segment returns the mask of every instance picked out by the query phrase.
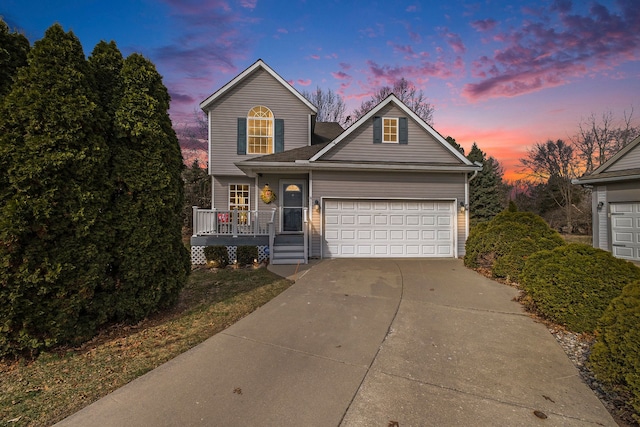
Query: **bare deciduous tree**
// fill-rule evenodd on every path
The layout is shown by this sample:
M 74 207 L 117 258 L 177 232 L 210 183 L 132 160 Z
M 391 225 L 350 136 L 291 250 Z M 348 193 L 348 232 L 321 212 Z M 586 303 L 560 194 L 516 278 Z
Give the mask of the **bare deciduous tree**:
M 341 125 L 344 126 L 348 124 L 347 118 L 345 117 L 346 105 L 342 97 L 330 89 L 324 90 L 318 87 L 312 92 L 303 91 L 302 95 L 318 108 L 317 121 L 322 122 L 337 122 Z
M 640 133 L 640 126 L 634 126 L 632 121 L 633 115 L 633 107 L 630 112 L 625 111 L 624 116 L 622 120 L 616 120 L 612 112 L 608 111 L 604 112 L 599 118 L 593 113 L 579 123 L 579 130 L 576 136 L 572 138 L 572 142 L 582 163 L 585 173 L 589 173 L 601 165 L 612 156 L 625 146 Z
M 521 165 L 533 180 L 539 182 L 545 182 L 549 185 L 554 184 L 559 190 L 557 194 L 550 192 L 558 206 L 564 208 L 567 228 L 570 233 L 572 226 L 572 203 L 574 196 L 575 186 L 571 183 L 571 179 L 576 177 L 576 167 L 575 169 L 576 158 L 573 146 L 561 140 L 553 141 L 550 140 L 545 143 L 537 143 L 532 147 L 528 149 L 526 157 L 520 159 Z
M 433 105 L 429 103 L 421 90 L 418 91 L 414 84 L 408 81 L 404 77 L 394 83 L 393 87 L 385 86 L 377 90 L 370 99 L 363 102 L 360 107 L 354 110 L 352 117 L 354 121 L 365 115 L 369 111 L 376 105 L 392 93 L 397 97 L 428 124 L 433 125 L 433 116 L 435 109 Z

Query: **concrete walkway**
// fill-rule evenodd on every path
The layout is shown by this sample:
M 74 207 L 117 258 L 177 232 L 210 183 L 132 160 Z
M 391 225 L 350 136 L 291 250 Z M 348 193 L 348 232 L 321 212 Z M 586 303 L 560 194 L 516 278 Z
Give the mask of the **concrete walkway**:
M 326 260 L 296 272 L 297 283 L 259 310 L 193 349 L 154 370 L 59 423 L 63 426 L 213 426 L 494 426 L 616 426 L 614 422 L 545 327 L 528 317 L 513 299 L 517 291 L 487 279 L 465 268 L 460 260 Z M 294 272 L 280 266 L 279 274 L 292 276 Z

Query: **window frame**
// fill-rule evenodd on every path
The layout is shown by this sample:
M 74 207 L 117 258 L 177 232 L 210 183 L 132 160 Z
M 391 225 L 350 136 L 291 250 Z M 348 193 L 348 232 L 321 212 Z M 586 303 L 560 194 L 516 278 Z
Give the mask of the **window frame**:
M 238 212 L 238 224 L 248 224 L 250 216 L 249 214 L 251 207 L 250 199 L 251 185 L 249 184 L 229 183 L 228 190 L 228 205 L 229 211 L 233 211 L 235 208 Z M 239 198 L 244 198 L 246 203 L 238 203 Z M 232 194 L 234 197 L 232 200 Z M 244 215 L 243 212 L 247 212 Z
M 263 105 L 256 105 L 250 109 L 247 115 L 246 138 L 246 153 L 264 155 L 275 153 L 275 130 L 274 115 L 271 109 Z M 267 140 L 267 144 L 257 144 L 251 138 Z M 260 115 L 251 113 L 268 112 L 268 115 Z M 264 152 L 258 148 L 266 147 Z M 262 132 L 256 132 L 257 129 L 264 131 Z M 255 125 L 260 123 L 260 127 Z M 266 135 L 262 134 L 266 131 Z
M 399 144 L 399 118 L 395 117 L 382 117 L 382 143 L 395 144 Z M 393 133 L 387 131 L 387 128 L 393 129 Z M 392 136 L 394 137 L 394 139 L 388 138 Z

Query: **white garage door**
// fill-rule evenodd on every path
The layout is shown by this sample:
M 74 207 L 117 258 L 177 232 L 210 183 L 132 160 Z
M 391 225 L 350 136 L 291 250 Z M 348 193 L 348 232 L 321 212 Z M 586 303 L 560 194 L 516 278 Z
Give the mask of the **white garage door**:
M 614 256 L 621 258 L 640 261 L 640 203 L 610 203 L 611 215 L 612 245 L 612 251 Z
M 367 200 L 325 200 L 324 205 L 324 240 L 323 257 L 331 258 L 346 257 L 454 257 L 454 219 L 455 213 L 454 202 L 436 201 L 389 201 Z

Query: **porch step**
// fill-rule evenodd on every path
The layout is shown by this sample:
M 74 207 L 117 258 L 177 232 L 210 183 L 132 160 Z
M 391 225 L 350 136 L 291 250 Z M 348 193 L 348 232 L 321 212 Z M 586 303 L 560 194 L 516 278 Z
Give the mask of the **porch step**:
M 272 264 L 287 264 L 291 265 L 300 263 L 303 264 L 305 263 L 304 252 L 304 244 L 298 244 L 290 243 L 286 244 L 274 244 L 273 251 Z
M 303 245 L 304 241 L 304 236 L 297 234 L 288 235 L 284 234 L 280 234 L 275 236 L 274 243 L 275 246 L 295 244 L 293 245 Z

